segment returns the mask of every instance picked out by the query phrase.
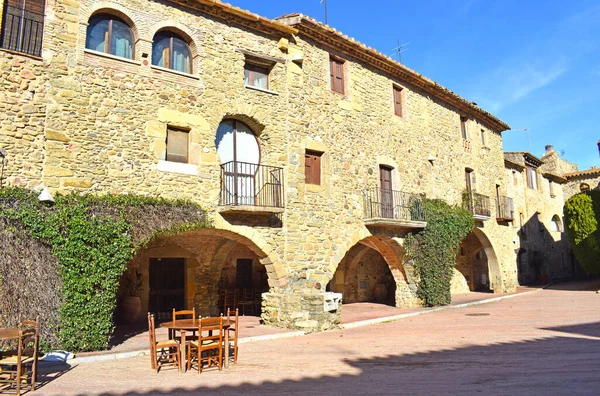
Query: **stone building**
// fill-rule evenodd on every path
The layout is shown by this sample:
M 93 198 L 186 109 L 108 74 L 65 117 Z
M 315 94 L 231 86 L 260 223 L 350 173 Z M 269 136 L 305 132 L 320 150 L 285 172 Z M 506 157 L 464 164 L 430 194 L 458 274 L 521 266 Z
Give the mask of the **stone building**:
M 129 0 L 36 0 L 26 3 L 4 1 L 0 50 L 0 147 L 7 149 L 4 177 L 9 184 L 31 188 L 42 183 L 54 193 L 133 194 L 191 199 L 206 208 L 214 227 L 156 239 L 129 263 L 143 272 L 143 307 L 165 318 L 171 309 L 195 306 L 200 315 L 215 314 L 232 303 L 262 317 L 267 324 L 311 330 L 326 329 L 339 323 L 339 310 L 328 291 L 341 292 L 345 301 L 378 301 L 402 307 L 420 306 L 414 269 L 404 261 L 403 237 L 426 226 L 420 202 L 423 195 L 457 204 L 466 202 L 478 222 L 458 252 L 453 291 L 481 290 L 511 293 L 517 285 L 518 224 L 505 204 L 512 195 L 527 217 L 536 205 L 527 202 L 547 196 L 516 196 L 511 171 L 523 172 L 529 159 L 504 159 L 501 133 L 510 127 L 496 117 L 407 67 L 304 15 L 294 14 L 270 20 L 215 0 L 175 1 Z M 554 207 L 540 213 L 553 217 Z
M 563 169 L 568 163 L 560 158 L 554 151 L 552 146 L 547 146 L 545 154 L 541 159 L 528 152 L 505 152 L 505 175 L 509 185 L 509 193 L 514 200 L 513 240 L 517 257 L 518 279 L 520 284 L 545 283 L 549 280 L 571 277 L 575 275 L 575 262 L 564 226 L 563 209 L 565 199 L 563 190 L 567 181 L 562 175 Z

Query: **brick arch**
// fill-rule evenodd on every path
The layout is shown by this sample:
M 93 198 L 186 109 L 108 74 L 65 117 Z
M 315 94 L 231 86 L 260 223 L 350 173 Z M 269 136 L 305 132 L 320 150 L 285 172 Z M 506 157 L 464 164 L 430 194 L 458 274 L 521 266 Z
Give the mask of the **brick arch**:
M 199 68 L 199 64 L 197 61 L 200 55 L 199 48 L 197 44 L 198 39 L 191 31 L 188 27 L 178 22 L 170 20 L 165 20 L 153 25 L 144 38 L 148 41 L 153 43 L 156 34 L 162 31 L 169 31 L 181 36 L 187 43 L 189 47 L 193 61 L 193 72 L 195 73 Z
M 140 38 L 140 33 L 137 27 L 143 22 L 139 20 L 134 12 L 133 16 L 129 16 L 130 10 L 116 3 L 105 1 L 94 4 L 94 7 L 83 11 L 81 15 L 81 22 L 87 25 L 91 17 L 97 14 L 104 13 L 118 17 L 128 24 L 132 32 L 134 42 L 136 46 Z
M 369 237 L 359 242 L 360 243 L 372 248 L 381 254 L 388 265 L 392 274 L 397 282 L 407 282 L 406 274 L 401 258 L 404 254 L 404 250 L 397 242 L 390 238 Z

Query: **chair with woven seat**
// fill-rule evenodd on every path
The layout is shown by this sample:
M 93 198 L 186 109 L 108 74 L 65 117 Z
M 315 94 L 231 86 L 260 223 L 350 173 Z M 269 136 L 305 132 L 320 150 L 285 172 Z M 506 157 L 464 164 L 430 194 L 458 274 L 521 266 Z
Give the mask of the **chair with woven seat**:
M 148 322 L 149 332 L 151 363 L 152 368 L 158 372 L 161 366 L 169 364 L 179 368 L 181 363 L 180 344 L 177 340 L 172 339 L 161 341 L 157 341 L 156 338 L 154 315 L 148 312 Z
M 187 370 L 191 368 L 194 361 L 196 361 L 198 373 L 202 372 L 204 362 L 208 367 L 215 366 L 222 371 L 223 358 L 223 316 L 216 318 L 207 318 L 203 319 L 199 316 L 198 339 L 188 343 L 188 353 Z
M 173 308 L 172 314 L 172 318 L 173 322 L 174 322 L 179 319 L 194 319 L 196 316 L 195 307 L 194 307 L 190 310 L 183 310 L 177 311 Z M 191 337 L 188 339 L 194 339 L 196 334 L 196 330 L 193 330 L 189 336 L 187 337 Z M 173 334 L 169 333 L 169 338 L 176 338 L 174 332 Z M 169 330 L 170 332 L 173 330 Z
M 254 293 L 254 289 L 247 289 L 239 289 L 238 294 L 238 303 L 236 308 L 239 308 L 244 316 L 248 314 L 254 315 L 254 300 L 255 296 Z
M 237 362 L 238 352 L 238 344 L 239 322 L 239 310 L 236 308 L 234 316 L 232 310 L 228 309 L 227 312 L 227 317 L 229 321 L 230 325 L 225 331 L 229 332 L 229 345 L 225 345 L 225 348 L 229 348 L 229 357 L 233 357 L 234 364 L 238 363 Z
M 34 320 L 25 320 L 19 324 L 19 335 L 18 339 L 17 350 L 3 352 L 0 362 L 0 393 L 7 391 L 20 395 L 22 390 L 26 390 L 35 391 L 37 376 L 37 366 L 39 350 L 39 319 Z

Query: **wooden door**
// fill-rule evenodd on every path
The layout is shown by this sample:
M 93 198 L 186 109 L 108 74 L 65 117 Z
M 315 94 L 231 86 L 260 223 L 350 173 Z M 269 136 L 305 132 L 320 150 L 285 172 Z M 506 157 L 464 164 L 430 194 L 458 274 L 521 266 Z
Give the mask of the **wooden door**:
M 162 321 L 172 319 L 172 309 L 181 310 L 185 309 L 185 258 L 151 258 L 149 264 L 149 282 L 150 286 L 149 295 L 149 311 L 153 313 L 156 319 Z
M 380 166 L 380 177 L 381 199 L 381 216 L 384 218 L 394 218 L 393 213 L 394 205 L 393 201 L 392 180 L 392 169 L 384 166 Z

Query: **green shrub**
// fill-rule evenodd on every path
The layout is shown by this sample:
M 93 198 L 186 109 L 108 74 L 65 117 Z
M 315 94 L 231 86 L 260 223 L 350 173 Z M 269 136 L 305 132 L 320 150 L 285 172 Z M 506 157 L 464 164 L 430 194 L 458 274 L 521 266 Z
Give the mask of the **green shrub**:
M 38 201 L 37 195 L 17 188 L 0 189 L 0 218 L 50 247 L 53 256 L 58 259 L 58 270 L 62 283 L 62 293 L 57 326 L 58 346 L 71 351 L 89 351 L 106 349 L 114 329 L 112 318 L 115 308 L 119 281 L 135 251 L 161 232 L 167 233 L 198 229 L 206 226 L 205 213 L 196 205 L 188 202 L 133 196 L 105 196 L 77 195 L 57 196 L 55 204 L 50 206 Z
M 600 191 L 594 190 L 572 196 L 565 204 L 564 209 L 565 222 L 570 241 L 573 247 L 573 252 L 582 268 L 587 272 L 596 274 L 600 273 L 600 231 L 598 227 L 598 221 L 600 217 Z
M 428 225 L 419 234 L 407 236 L 405 244 L 408 259 L 414 261 L 415 268 L 420 279 L 417 292 L 418 296 L 428 306 L 448 305 L 451 301 L 450 289 L 456 257 L 460 243 L 472 229 L 474 225 L 472 214 L 467 210 L 461 207 L 448 205 L 445 201 L 437 199 L 425 199 L 424 204 L 424 210 Z

